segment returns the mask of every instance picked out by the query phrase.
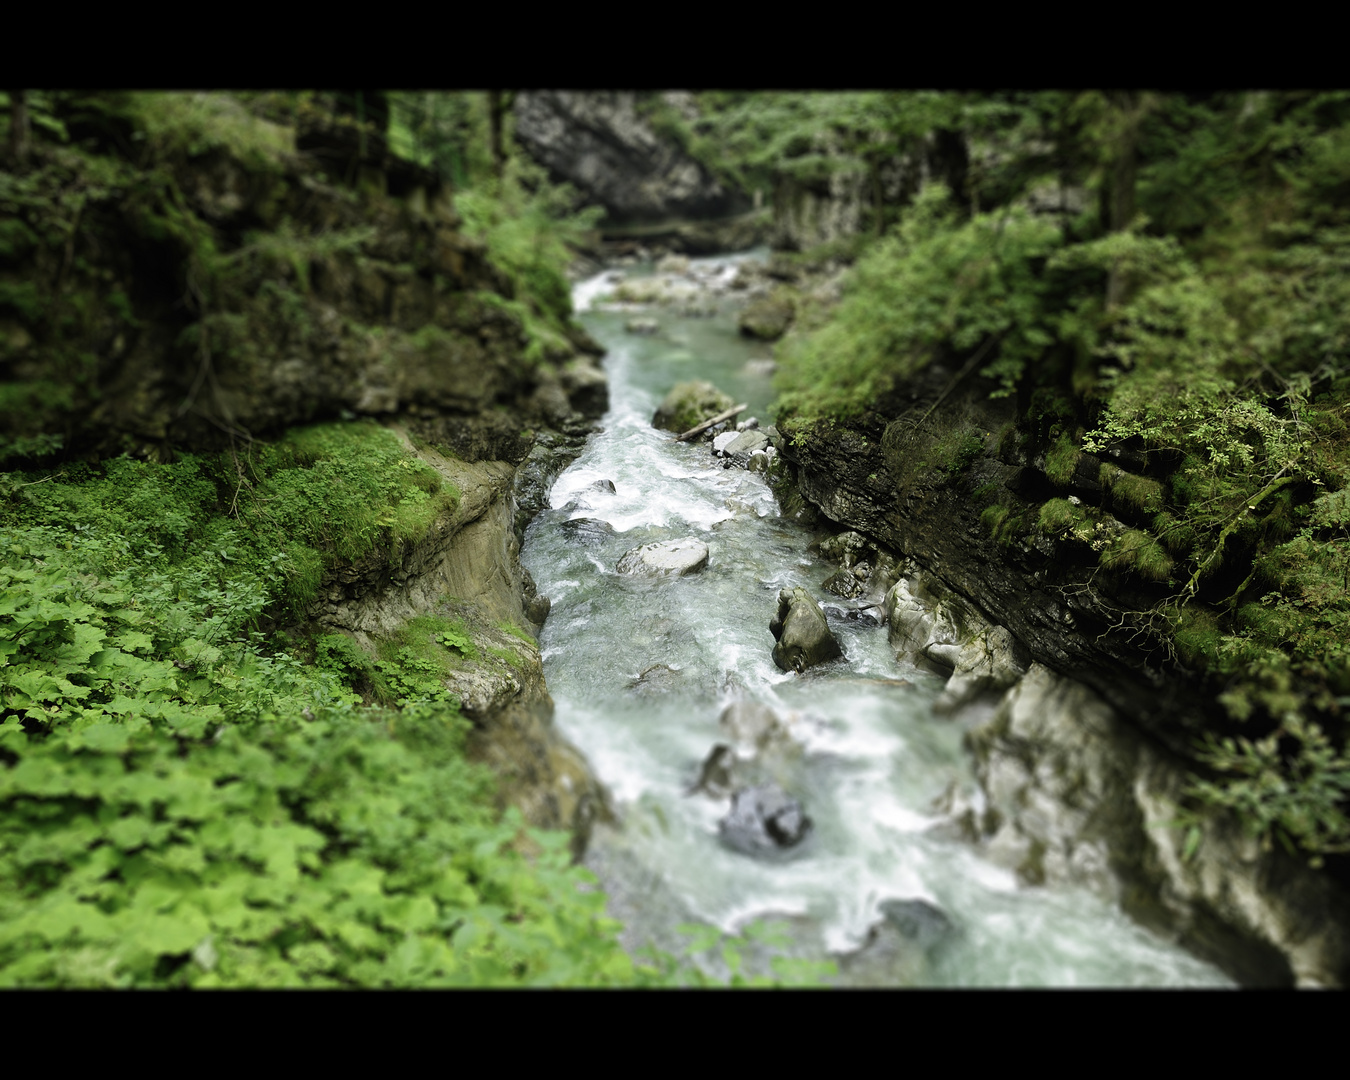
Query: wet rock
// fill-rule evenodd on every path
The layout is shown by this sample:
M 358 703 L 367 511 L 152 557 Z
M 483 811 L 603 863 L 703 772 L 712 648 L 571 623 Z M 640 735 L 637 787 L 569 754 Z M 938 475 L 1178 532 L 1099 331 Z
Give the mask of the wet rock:
M 850 570 L 842 568 L 829 576 L 821 585 L 824 590 L 844 599 L 853 599 L 861 595 L 864 590 L 864 585 Z
M 723 454 L 735 465 L 743 468 L 748 465 L 749 458 L 752 453 L 765 450 L 769 445 L 769 440 L 765 434 L 757 430 L 753 429 L 737 433 L 735 438 L 724 447 Z
M 643 545 L 626 552 L 620 559 L 616 567 L 617 573 L 638 576 L 681 576 L 702 570 L 707 564 L 709 556 L 708 546 L 700 541 L 690 538 Z
M 741 313 L 738 322 L 740 332 L 746 336 L 768 341 L 778 340 L 784 334 L 795 316 L 795 303 L 786 290 L 779 289 L 768 295 L 752 300 Z
M 667 254 L 656 263 L 655 269 L 657 273 L 681 275 L 687 275 L 690 271 L 690 261 L 687 256 L 672 254 Z
M 643 317 L 628 320 L 624 329 L 629 333 L 640 335 L 654 335 L 660 331 L 660 324 L 656 319 Z
M 769 447 L 765 450 L 757 450 L 752 452 L 745 467 L 751 472 L 758 473 L 766 473 L 772 460 L 773 448 Z
M 879 627 L 883 625 L 884 621 L 879 607 L 872 606 L 856 607 L 845 607 L 833 604 L 826 604 L 823 609 L 827 619 L 833 619 L 855 623 L 867 627 Z
M 681 670 L 665 664 L 658 664 L 645 669 L 633 680 L 628 684 L 627 689 L 640 695 L 645 696 L 669 693 L 684 681 Z
M 812 546 L 822 559 L 840 562 L 846 568 L 850 568 L 857 562 L 862 561 L 873 547 L 871 542 L 855 531 L 846 531 Z
M 725 798 L 731 795 L 733 786 L 733 771 L 736 758 L 733 749 L 725 744 L 716 744 L 702 764 L 698 781 L 690 788 L 690 793 L 702 793 L 717 799 Z
M 841 656 L 842 651 L 829 628 L 824 615 L 815 601 L 804 588 L 780 591 L 778 609 L 769 627 L 777 642 L 773 650 L 773 659 L 781 670 L 801 672 L 809 667 Z
M 599 492 L 615 493 L 616 489 L 614 484 L 611 480 L 605 479 L 595 481 L 583 490 L 591 491 L 592 490 Z
M 736 440 L 738 433 L 734 431 L 722 431 L 713 437 L 712 443 L 713 447 L 713 452 L 715 456 L 722 456 L 725 451 L 726 447 Z
M 771 708 L 762 704 L 748 701 L 740 701 L 728 705 L 719 718 L 719 724 L 734 740 L 747 746 L 762 748 L 772 741 L 786 735 L 780 718 Z
M 528 619 L 537 626 L 542 626 L 551 610 L 551 599 L 546 596 L 535 596 L 528 604 L 526 612 Z
M 888 922 L 898 930 L 906 939 L 916 942 L 921 948 L 929 949 L 948 936 L 953 931 L 953 925 L 947 915 L 936 906 L 922 899 L 887 900 L 880 904 L 880 910 Z
M 653 417 L 652 424 L 659 429 L 682 433 L 732 407 L 735 403 L 732 398 L 719 390 L 709 382 L 702 380 L 695 380 L 680 383 L 673 387 L 660 404 Z
M 601 418 L 609 409 L 609 391 L 607 374 L 587 358 L 579 358 L 567 363 L 559 373 L 559 379 L 570 406 L 585 419 L 594 420 Z
M 581 543 L 591 545 L 601 544 L 614 535 L 614 529 L 608 522 L 598 519 L 581 517 L 571 519 L 560 524 L 564 534 Z
M 745 854 L 758 855 L 775 853 L 795 846 L 803 840 L 812 828 L 812 821 L 804 812 L 799 801 L 791 797 L 775 785 L 767 785 L 734 792 L 731 810 L 719 823 L 719 837 L 730 847 Z

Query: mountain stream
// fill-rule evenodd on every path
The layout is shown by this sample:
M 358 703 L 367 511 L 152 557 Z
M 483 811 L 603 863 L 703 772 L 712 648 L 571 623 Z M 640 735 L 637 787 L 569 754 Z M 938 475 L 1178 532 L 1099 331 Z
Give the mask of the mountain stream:
M 767 425 L 772 397 L 770 348 L 738 336 L 732 293 L 695 315 L 604 302 L 613 280 L 603 274 L 574 287 L 579 319 L 606 349 L 612 408 L 582 454 L 556 481 L 550 502 L 528 529 L 521 556 L 553 607 L 540 636 L 545 670 L 560 730 L 582 750 L 612 795 L 618 823 L 595 826 L 587 856 L 633 949 L 647 943 L 678 953 L 685 941 L 676 927 L 698 921 L 735 934 L 757 919 L 776 921 L 787 931 L 778 955 L 839 961 L 840 984 L 948 986 L 1232 986 L 1225 974 L 1134 924 L 1110 902 L 1084 890 L 1020 886 L 1012 872 L 983 860 L 970 846 L 934 828 L 933 801 L 952 784 L 980 798 L 961 736 L 972 721 L 935 716 L 930 708 L 943 680 L 897 661 L 884 627 L 830 618 L 846 657 L 797 675 L 775 667 L 769 626 L 780 590 L 802 585 L 821 601 L 833 600 L 819 585 L 837 567 L 807 553 L 814 532 L 782 517 L 762 475 L 722 465 L 706 442 L 679 443 L 650 423 L 663 394 L 678 380 L 708 378 Z M 813 824 L 804 841 L 770 858 L 735 851 L 718 834 L 731 800 L 691 791 L 713 746 L 732 743 L 718 716 L 736 699 L 766 704 L 783 720 L 788 748 L 756 767 L 798 800 Z M 619 575 L 614 567 L 623 553 L 643 543 L 689 537 L 706 542 L 711 555 L 703 571 L 668 580 Z M 695 271 L 727 282 L 742 256 L 693 260 Z M 918 913 L 921 931 L 885 938 L 886 911 Z M 655 317 L 660 331 L 637 335 L 624 329 L 633 316 Z M 629 279 L 651 274 L 650 267 L 634 267 Z

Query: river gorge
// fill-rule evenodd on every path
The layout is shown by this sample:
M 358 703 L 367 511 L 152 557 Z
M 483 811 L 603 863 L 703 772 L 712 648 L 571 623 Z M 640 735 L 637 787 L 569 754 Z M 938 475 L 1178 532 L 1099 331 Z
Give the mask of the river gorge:
M 1231 986 L 1222 971 L 1136 925 L 1108 900 L 1084 886 L 1024 887 L 1011 868 L 991 861 L 942 826 L 941 797 L 983 800 L 963 735 L 989 718 L 993 705 L 979 704 L 955 717 L 934 715 L 946 678 L 898 658 L 878 615 L 819 589 L 838 565 L 807 552 L 820 533 L 783 516 L 764 476 L 714 457 L 708 442 L 679 443 L 650 424 L 654 409 L 674 380 L 710 379 L 767 425 L 771 363 L 768 348 L 737 334 L 735 294 L 702 298 L 701 311 L 602 302 L 618 280 L 651 275 L 650 264 L 578 283 L 579 318 L 605 349 L 611 406 L 579 458 L 556 480 L 546 509 L 530 524 L 520 556 L 552 607 L 539 639 L 558 729 L 581 749 L 611 796 L 616 822 L 594 826 L 586 858 L 627 926 L 625 942 L 679 949 L 678 924 L 705 921 L 733 933 L 757 919 L 782 921 L 793 939 L 787 955 L 838 960 L 843 984 L 959 986 Z M 815 826 L 799 845 L 765 858 L 744 854 L 718 840 L 731 800 L 694 790 L 705 762 L 718 744 L 729 745 L 743 774 L 769 778 L 800 799 Z M 826 601 L 845 657 L 798 675 L 774 666 L 769 625 L 781 590 L 797 586 Z M 710 555 L 703 571 L 660 581 L 616 574 L 617 560 L 638 545 L 686 537 L 706 542 Z M 718 718 L 737 702 L 769 706 L 782 728 L 767 750 L 737 738 Z M 753 255 L 695 260 L 686 280 L 727 278 Z M 632 334 L 624 326 L 649 312 L 660 326 L 656 333 Z

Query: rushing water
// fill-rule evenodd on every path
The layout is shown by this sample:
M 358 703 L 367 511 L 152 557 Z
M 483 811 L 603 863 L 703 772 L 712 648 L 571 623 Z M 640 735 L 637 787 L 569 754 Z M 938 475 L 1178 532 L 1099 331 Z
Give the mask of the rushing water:
M 832 624 L 847 659 L 795 676 L 772 664 L 769 625 L 780 589 L 801 585 L 823 599 L 820 583 L 835 567 L 807 554 L 810 531 L 781 518 L 763 477 L 717 462 L 706 443 L 679 444 L 649 425 L 655 406 L 674 381 L 707 377 L 768 424 L 768 347 L 739 338 L 729 303 L 714 317 L 680 318 L 657 308 L 662 333 L 639 337 L 623 330 L 632 313 L 592 305 L 606 285 L 595 278 L 575 288 L 579 317 L 608 351 L 611 410 L 579 459 L 562 475 L 527 534 L 522 557 L 553 608 L 541 634 L 546 679 L 557 704 L 556 724 L 585 754 L 613 796 L 620 827 L 597 829 L 587 858 L 628 928 L 626 941 L 678 948 L 677 924 L 698 920 L 735 933 L 757 918 L 782 919 L 792 935 L 791 954 L 819 958 L 860 948 L 887 899 L 922 899 L 945 911 L 954 928 L 932 948 L 878 957 L 870 978 L 897 985 L 1062 986 L 1232 985 L 1221 972 L 1136 926 L 1108 902 L 1083 890 L 1020 887 L 1011 872 L 986 862 L 966 844 L 933 833 L 932 801 L 953 782 L 975 795 L 973 772 L 961 745 L 962 725 L 930 711 L 942 681 L 897 662 L 884 630 L 842 621 Z M 780 858 L 762 861 L 721 844 L 717 826 L 730 803 L 688 792 L 713 745 L 730 740 L 717 721 L 726 703 L 739 698 L 762 702 L 784 716 L 797 750 L 764 766 L 803 805 L 815 824 L 807 840 Z M 670 581 L 616 575 L 619 556 L 639 544 L 691 536 L 710 545 L 710 562 L 703 572 Z M 580 517 L 608 524 L 578 528 L 564 524 Z

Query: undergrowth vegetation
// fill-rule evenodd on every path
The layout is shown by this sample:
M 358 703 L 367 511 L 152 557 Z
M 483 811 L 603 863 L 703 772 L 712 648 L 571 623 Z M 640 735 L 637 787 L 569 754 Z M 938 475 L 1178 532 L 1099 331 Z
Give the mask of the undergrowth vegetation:
M 498 174 L 481 145 L 465 156 L 443 139 L 430 164 L 454 172 L 462 224 L 475 240 L 458 241 L 453 213 L 398 204 L 366 175 L 330 176 L 296 153 L 297 124 L 321 122 L 375 140 L 361 116 L 332 116 L 313 94 L 28 93 L 29 157 L 0 171 L 0 705 L 0 986 L 172 987 L 707 984 L 704 969 L 663 953 L 636 960 L 623 952 L 594 877 L 573 863 L 570 836 L 527 828 L 516 811 L 500 812 L 494 775 L 465 756 L 467 725 L 446 678 L 474 664 L 521 665 L 532 636 L 508 622 L 490 642 L 451 616 L 416 617 L 367 648 L 310 619 L 324 584 L 394 570 L 437 522 L 452 523 L 462 493 L 389 429 L 368 421 L 310 424 L 253 438 L 230 417 L 249 380 L 296 355 L 353 338 L 384 362 L 401 350 L 425 353 L 438 378 L 453 378 L 458 331 L 436 326 L 378 301 L 386 276 L 440 299 L 449 325 L 487 307 L 505 362 L 543 363 L 572 355 L 566 241 L 590 224 L 569 214 L 570 197 L 518 162 Z M 146 405 L 155 387 L 185 371 L 188 378 L 167 414 Z M 351 281 L 359 277 L 377 298 L 352 316 Z M 465 118 L 465 95 L 444 95 L 451 128 Z M 783 968 L 777 981 L 818 980 L 821 971 Z M 741 944 L 704 933 L 691 952 Z M 9 140 L 10 101 L 0 96 L 0 146 Z M 732 968 L 738 985 L 774 981 Z M 98 430 L 131 417 L 122 437 Z M 227 369 L 244 381 L 221 388 Z

